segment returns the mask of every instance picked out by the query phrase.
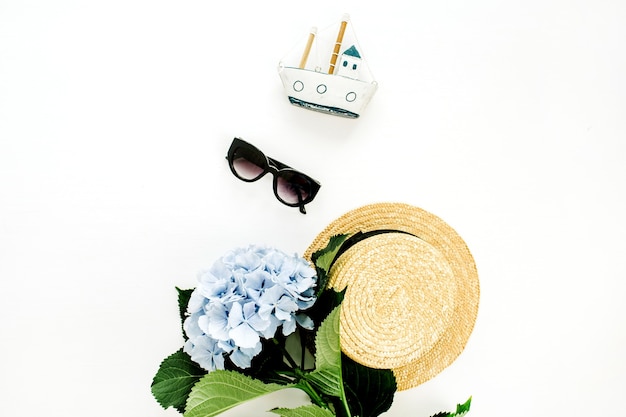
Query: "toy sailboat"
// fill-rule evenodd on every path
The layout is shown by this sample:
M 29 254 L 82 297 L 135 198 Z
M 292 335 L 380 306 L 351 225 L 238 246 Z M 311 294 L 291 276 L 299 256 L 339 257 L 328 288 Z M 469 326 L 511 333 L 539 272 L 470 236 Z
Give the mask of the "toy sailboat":
M 312 28 L 308 38 L 299 45 L 279 63 L 279 75 L 288 98 L 292 104 L 308 109 L 349 118 L 358 118 L 367 105 L 377 89 L 377 84 L 361 54 L 354 32 L 349 24 L 349 15 L 344 15 L 338 27 L 331 27 L 318 33 L 316 28 Z

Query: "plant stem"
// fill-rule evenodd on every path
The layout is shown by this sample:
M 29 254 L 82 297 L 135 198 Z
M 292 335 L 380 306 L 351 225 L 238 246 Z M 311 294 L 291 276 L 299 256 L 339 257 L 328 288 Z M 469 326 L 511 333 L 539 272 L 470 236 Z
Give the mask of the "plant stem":
M 342 390 L 341 401 L 347 416 L 350 417 L 352 417 L 351 412 L 347 403 L 347 401 L 342 387 Z
M 300 368 L 292 357 L 283 345 L 275 338 L 271 339 L 275 345 L 279 348 L 288 362 L 292 369 L 300 369 Z
M 310 397 L 314 404 L 324 408 L 329 409 L 328 405 L 322 398 L 309 383 L 306 379 L 302 378 L 297 382 L 296 386 L 305 392 Z
M 304 363 L 304 353 L 302 357 L 302 366 L 299 366 L 284 346 L 277 339 L 273 338 L 272 341 L 281 351 L 284 357 L 292 368 L 294 372 L 283 371 L 279 373 L 283 376 L 293 376 L 296 380 L 295 386 L 305 392 L 311 399 L 314 404 L 326 409 L 330 409 L 329 405 L 306 379 L 304 369 L 303 371 Z M 342 384 L 340 399 L 348 417 L 352 417 L 347 403 L 344 390 Z M 302 345 L 304 351 L 304 342 Z
M 300 339 L 301 351 L 301 366 L 304 370 L 305 365 L 306 347 L 306 336 L 303 331 L 298 330 L 298 334 Z

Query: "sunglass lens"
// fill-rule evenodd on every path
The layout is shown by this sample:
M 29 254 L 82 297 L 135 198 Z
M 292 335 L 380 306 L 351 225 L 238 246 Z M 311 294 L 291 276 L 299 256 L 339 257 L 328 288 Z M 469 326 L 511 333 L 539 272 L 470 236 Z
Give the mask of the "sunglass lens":
M 238 148 L 234 153 L 232 159 L 232 166 L 237 176 L 242 179 L 250 181 L 257 179 L 265 173 L 265 169 L 266 161 L 265 157 L 257 152 L 255 152 L 241 148 Z
M 288 172 L 281 172 L 276 179 L 276 191 L 279 198 L 287 204 L 292 205 L 299 205 L 304 202 L 308 202 L 310 198 L 312 189 L 310 180 L 300 174 Z

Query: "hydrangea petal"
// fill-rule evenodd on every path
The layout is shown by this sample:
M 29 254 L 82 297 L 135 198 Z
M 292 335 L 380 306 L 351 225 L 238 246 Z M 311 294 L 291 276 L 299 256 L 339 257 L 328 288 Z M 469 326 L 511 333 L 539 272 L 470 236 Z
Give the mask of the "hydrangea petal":
M 244 369 L 250 367 L 252 358 L 257 355 L 261 351 L 262 347 L 260 341 L 255 347 L 251 348 L 240 348 L 233 351 L 229 356 L 232 362 L 237 366 Z
M 314 326 L 314 321 L 308 316 L 304 314 L 298 314 L 295 316 L 298 324 L 302 327 L 308 330 L 313 330 Z
M 259 332 L 258 334 L 250 325 L 244 322 L 228 331 L 230 337 L 238 347 L 245 348 L 253 348 L 260 340 Z
M 207 301 L 207 299 L 202 295 L 198 289 L 195 289 L 190 296 L 189 301 L 187 307 L 187 313 L 192 314 L 201 310 L 202 310 Z
M 267 339 L 274 337 L 278 328 L 282 323 L 282 321 L 277 319 L 274 315 L 270 315 L 267 321 L 269 323 L 266 329 L 261 332 L 261 336 Z
M 188 340 L 184 347 L 184 351 L 190 355 L 191 359 L 197 363 L 203 368 L 209 371 L 217 369 L 224 369 L 224 364 L 223 351 L 214 340 L 206 336 L 202 336 L 194 341 Z
M 283 336 L 287 336 L 294 332 L 296 328 L 296 320 L 290 318 L 290 320 L 283 321 L 282 330 Z

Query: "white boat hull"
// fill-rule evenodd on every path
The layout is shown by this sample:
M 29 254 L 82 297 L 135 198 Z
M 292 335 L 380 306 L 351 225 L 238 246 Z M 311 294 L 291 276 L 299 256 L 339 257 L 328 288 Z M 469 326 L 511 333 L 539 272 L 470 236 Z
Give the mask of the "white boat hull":
M 293 104 L 308 109 L 350 118 L 358 118 L 367 105 L 377 89 L 377 82 L 368 82 L 310 70 L 291 67 L 287 67 L 280 65 L 279 74 L 289 101 Z

